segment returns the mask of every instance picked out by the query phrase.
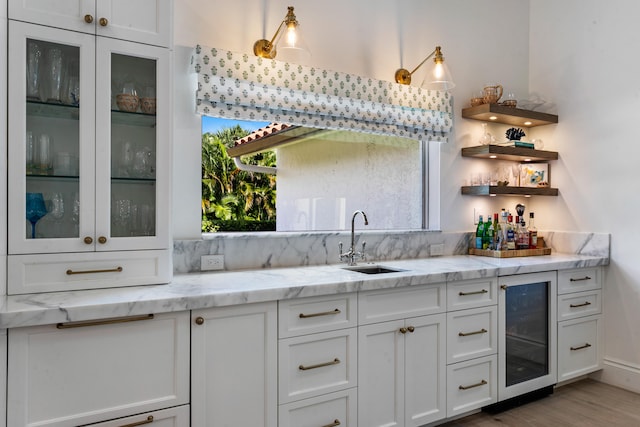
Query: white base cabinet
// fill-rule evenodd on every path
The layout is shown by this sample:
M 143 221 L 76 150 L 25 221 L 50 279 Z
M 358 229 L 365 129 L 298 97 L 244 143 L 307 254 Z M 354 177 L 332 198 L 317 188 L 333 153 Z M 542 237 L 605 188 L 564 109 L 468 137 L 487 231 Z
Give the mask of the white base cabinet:
M 277 302 L 271 302 L 198 310 L 192 311 L 191 372 L 191 422 L 193 427 L 221 427 L 226 426 L 277 427 Z
M 602 268 L 585 268 L 558 272 L 558 349 L 557 353 L 558 373 L 558 382 L 566 381 L 602 369 L 602 310 Z
M 446 299 L 445 283 L 407 288 L 365 292 L 358 295 L 360 325 L 358 329 L 358 425 L 370 427 L 378 426 L 417 427 L 445 418 L 446 414 Z
M 150 316 L 110 319 L 94 322 L 82 322 L 10 329 L 8 333 L 8 388 L 7 423 L 11 426 L 75 426 L 89 424 L 185 404 L 189 403 L 189 312 L 179 312 Z

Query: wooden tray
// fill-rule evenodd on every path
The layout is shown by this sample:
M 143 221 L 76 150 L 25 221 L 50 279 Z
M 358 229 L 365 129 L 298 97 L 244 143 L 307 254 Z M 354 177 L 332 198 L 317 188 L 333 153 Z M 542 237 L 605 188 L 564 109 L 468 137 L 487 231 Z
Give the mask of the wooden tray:
M 542 237 L 538 237 L 538 248 L 534 249 L 526 249 L 502 251 L 494 250 L 487 250 L 472 248 L 469 249 L 469 254 L 472 255 L 485 256 L 489 257 L 502 258 L 518 257 L 547 255 L 551 254 L 551 247 L 545 247 L 544 239 Z

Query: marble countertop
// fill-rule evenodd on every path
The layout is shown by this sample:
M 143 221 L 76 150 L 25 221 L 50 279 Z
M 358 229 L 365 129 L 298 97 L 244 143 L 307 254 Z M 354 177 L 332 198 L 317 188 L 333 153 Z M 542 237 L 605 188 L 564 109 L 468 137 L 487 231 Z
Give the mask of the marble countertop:
M 578 255 L 558 253 L 546 256 L 510 258 L 495 258 L 471 256 L 449 256 L 410 260 L 383 261 L 378 264 L 403 271 L 374 275 L 365 274 L 344 269 L 345 265 L 307 266 L 303 267 L 186 274 L 176 275 L 170 284 L 106 289 L 7 296 L 0 297 L 0 328 L 9 328 L 153 313 L 170 312 L 284 299 L 436 283 L 486 277 L 607 265 L 609 257 Z

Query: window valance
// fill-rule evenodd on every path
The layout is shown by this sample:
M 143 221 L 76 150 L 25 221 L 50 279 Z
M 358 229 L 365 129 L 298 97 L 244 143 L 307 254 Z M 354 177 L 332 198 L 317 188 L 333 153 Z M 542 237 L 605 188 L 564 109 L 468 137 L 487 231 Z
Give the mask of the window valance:
M 258 57 L 245 53 L 232 52 L 198 45 L 192 59 L 198 78 L 196 109 L 199 114 L 243 120 L 272 121 L 310 127 L 353 130 L 379 134 L 400 136 L 420 140 L 446 141 L 452 126 L 452 96 L 446 92 L 426 90 L 420 88 L 348 74 Z

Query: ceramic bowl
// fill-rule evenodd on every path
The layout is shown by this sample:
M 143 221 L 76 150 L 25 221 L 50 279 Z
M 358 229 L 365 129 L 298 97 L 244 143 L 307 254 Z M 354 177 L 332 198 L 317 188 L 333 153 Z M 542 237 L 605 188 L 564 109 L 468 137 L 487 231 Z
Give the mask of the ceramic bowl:
M 140 107 L 142 112 L 148 114 L 156 114 L 156 98 L 152 98 L 144 97 L 140 99 Z
M 118 94 L 116 97 L 116 103 L 119 110 L 127 112 L 137 112 L 140 102 L 138 95 L 126 94 Z

